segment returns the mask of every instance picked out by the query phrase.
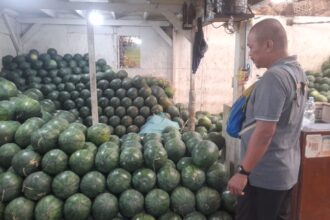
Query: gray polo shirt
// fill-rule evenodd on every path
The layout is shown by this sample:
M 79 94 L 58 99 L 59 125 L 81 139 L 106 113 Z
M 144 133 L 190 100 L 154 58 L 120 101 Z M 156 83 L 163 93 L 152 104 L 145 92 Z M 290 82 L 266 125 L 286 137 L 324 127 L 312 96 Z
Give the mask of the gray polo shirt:
M 299 138 L 306 97 L 299 89 L 297 98 L 296 95 L 296 84 L 288 71 L 283 68 L 283 65 L 290 67 L 296 78 L 297 82 L 306 82 L 306 76 L 298 63 L 295 56 L 291 56 L 284 59 L 279 60 L 268 69 L 257 83 L 255 88 L 250 98 L 247 106 L 246 119 L 243 125 L 245 127 L 259 121 L 268 121 L 277 122 L 277 129 L 265 154 L 255 168 L 251 172 L 249 179 L 251 185 L 258 187 L 275 190 L 287 190 L 293 187 L 297 181 L 300 163 L 300 153 Z M 254 128 L 250 128 L 241 136 L 243 153 L 246 152 L 247 145 Z

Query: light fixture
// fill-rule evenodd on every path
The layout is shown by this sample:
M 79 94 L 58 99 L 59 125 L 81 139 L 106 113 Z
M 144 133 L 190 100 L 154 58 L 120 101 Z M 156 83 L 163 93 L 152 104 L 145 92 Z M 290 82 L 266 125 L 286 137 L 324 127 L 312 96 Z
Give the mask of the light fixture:
M 288 3 L 292 3 L 292 0 L 271 0 L 271 3 L 275 4 Z
M 94 10 L 95 11 L 91 11 L 89 14 L 88 18 L 89 22 L 93 25 L 102 25 L 103 23 L 103 17 L 99 12 Z

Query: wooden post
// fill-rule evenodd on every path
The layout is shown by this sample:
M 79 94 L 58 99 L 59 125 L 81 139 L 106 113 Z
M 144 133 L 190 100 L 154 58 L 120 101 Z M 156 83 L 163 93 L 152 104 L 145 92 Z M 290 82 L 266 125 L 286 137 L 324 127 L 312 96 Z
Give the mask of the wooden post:
M 233 102 L 243 93 L 244 85 L 240 84 L 237 75 L 242 67 L 243 68 L 246 63 L 247 56 L 246 52 L 247 24 L 248 21 L 244 21 L 239 23 L 237 27 L 237 31 L 235 34 L 235 54 L 234 61 L 233 84 Z M 226 162 L 229 166 L 232 174 L 239 163 L 241 159 L 241 144 L 240 139 L 230 137 L 226 132 L 223 132 L 224 138 L 225 136 L 227 146 L 226 151 Z M 224 105 L 224 122 L 223 127 L 225 131 L 226 128 L 226 122 L 229 116 L 231 106 Z
M 97 123 L 98 123 L 99 118 L 98 117 L 98 107 L 97 92 L 96 75 L 95 56 L 94 34 L 94 26 L 87 20 L 87 24 L 88 44 L 89 64 L 90 84 L 91 97 L 92 117 L 93 125 Z
M 191 52 L 190 75 L 190 84 L 189 101 L 189 105 L 188 107 L 189 111 L 188 128 L 190 131 L 194 131 L 195 129 L 195 109 L 196 103 L 195 84 L 195 75 L 196 74 L 192 73 L 193 52 L 194 36 L 195 32 L 193 31 L 191 31 L 191 40 L 192 38 L 191 47 Z

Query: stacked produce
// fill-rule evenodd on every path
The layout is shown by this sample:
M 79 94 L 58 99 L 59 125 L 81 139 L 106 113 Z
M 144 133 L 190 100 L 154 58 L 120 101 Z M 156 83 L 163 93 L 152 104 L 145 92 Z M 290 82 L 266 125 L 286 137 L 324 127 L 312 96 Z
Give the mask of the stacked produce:
M 41 220 L 66 219 L 75 220 L 92 219 L 96 220 L 111 219 L 207 219 L 219 219 L 230 220 L 234 208 L 235 198 L 224 191 L 228 180 L 228 172 L 225 166 L 219 162 L 219 149 L 213 142 L 206 140 L 197 132 L 186 132 L 182 134 L 177 130 L 170 128 L 165 129 L 162 134 L 147 134 L 142 138 L 136 133 L 125 134 L 121 139 L 111 133 L 111 127 L 101 123 L 88 127 L 76 122 L 73 114 L 65 111 L 55 112 L 51 100 L 43 100 L 36 90 L 31 90 L 21 95 L 13 83 L 0 77 L 0 164 L 1 168 L 0 181 L 0 219 L 11 220 L 32 219 Z
M 3 65 L 2 76 L 7 79 L 15 83 L 20 90 L 25 91 L 32 88 L 41 90 L 44 97 L 53 101 L 57 109 L 67 110 L 73 113 L 87 126 L 91 126 L 92 122 L 91 113 L 91 104 L 90 81 L 88 61 L 88 55 L 74 54 L 59 55 L 55 49 L 48 49 L 47 53 L 39 54 L 38 50 L 32 50 L 26 55 L 19 55 L 15 57 L 9 55 L 2 58 Z M 167 111 L 167 116 L 177 121 L 181 121 L 177 108 L 173 104 L 170 98 L 172 97 L 174 92 L 167 81 L 149 77 L 134 76 L 133 78 L 128 77 L 127 71 L 121 70 L 115 73 L 104 59 L 99 59 L 96 63 L 96 69 L 99 122 L 110 125 L 116 134 L 121 137 L 123 135 L 130 132 L 138 132 L 140 127 L 142 126 L 150 115 Z
M 314 72 L 308 71 L 306 72 L 308 79 L 309 82 L 308 87 L 310 88 L 309 93 L 310 96 L 314 97 L 315 100 L 321 102 L 330 102 L 330 58 L 322 64 L 320 72 Z

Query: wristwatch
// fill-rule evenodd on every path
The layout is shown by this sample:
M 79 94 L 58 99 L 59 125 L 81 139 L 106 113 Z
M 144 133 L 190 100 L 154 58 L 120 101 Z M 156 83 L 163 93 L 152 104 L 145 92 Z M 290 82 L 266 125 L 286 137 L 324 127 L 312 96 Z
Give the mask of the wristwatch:
M 242 165 L 239 165 L 238 168 L 238 173 L 244 175 L 249 176 L 250 174 L 250 172 L 246 171 Z

